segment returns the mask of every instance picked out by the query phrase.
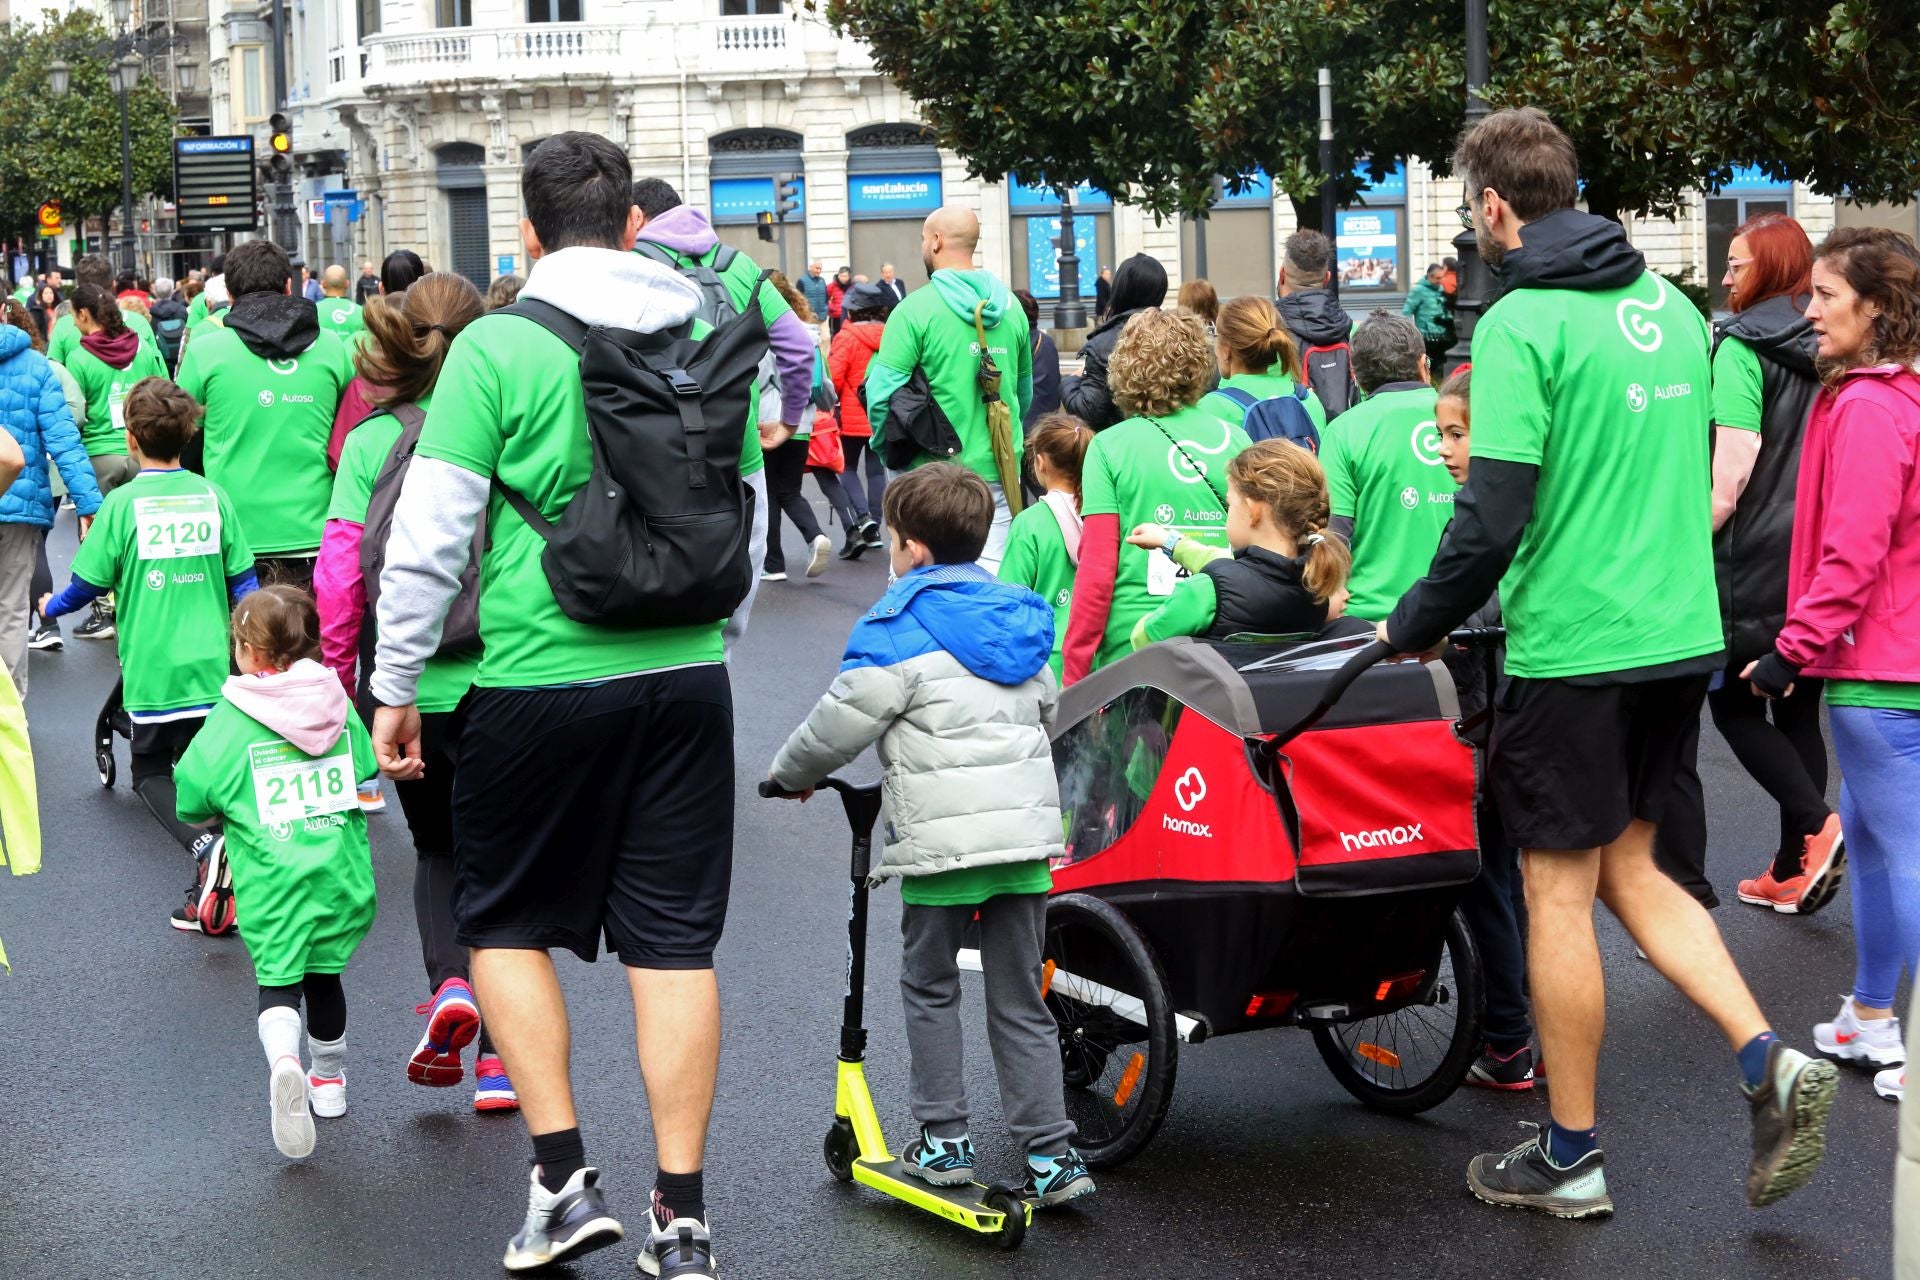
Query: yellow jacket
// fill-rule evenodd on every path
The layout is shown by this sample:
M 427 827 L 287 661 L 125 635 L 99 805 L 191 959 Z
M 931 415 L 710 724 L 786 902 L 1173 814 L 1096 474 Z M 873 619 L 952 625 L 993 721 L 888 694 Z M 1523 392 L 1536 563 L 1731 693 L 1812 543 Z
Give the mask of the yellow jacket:
M 0 862 L 9 866 L 14 876 L 33 874 L 41 869 L 41 834 L 37 803 L 36 782 L 26 719 L 20 698 L 5 670 L 0 668 Z M 0 946 L 0 968 L 9 967 L 4 947 Z

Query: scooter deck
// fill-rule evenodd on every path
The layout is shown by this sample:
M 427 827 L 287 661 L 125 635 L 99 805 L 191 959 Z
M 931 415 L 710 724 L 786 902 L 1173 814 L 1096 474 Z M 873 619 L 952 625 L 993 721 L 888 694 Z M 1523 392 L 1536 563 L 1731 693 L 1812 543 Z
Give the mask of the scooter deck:
M 999 1231 L 1004 1220 L 1003 1212 L 984 1203 L 984 1196 L 991 1189 L 985 1184 L 971 1181 L 950 1186 L 937 1186 L 905 1173 L 898 1156 L 882 1159 L 855 1159 L 852 1164 L 854 1180 L 977 1231 Z M 1032 1206 L 1021 1202 L 1027 1222 L 1031 1222 Z

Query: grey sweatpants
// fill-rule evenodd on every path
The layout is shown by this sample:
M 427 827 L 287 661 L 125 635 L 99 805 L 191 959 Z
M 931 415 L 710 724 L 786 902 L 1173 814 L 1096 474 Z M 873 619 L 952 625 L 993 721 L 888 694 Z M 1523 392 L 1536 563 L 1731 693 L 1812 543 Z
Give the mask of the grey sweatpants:
M 744 637 L 760 584 L 760 575 L 768 542 L 770 501 L 765 469 L 743 478 L 755 495 L 749 549 L 751 573 L 748 594 L 722 628 L 724 653 L 729 660 L 736 644 Z
M 1058 1031 L 1040 993 L 1046 893 L 998 895 L 977 906 L 902 906 L 903 954 L 901 984 L 911 1062 L 911 1103 L 914 1119 L 945 1138 L 963 1131 L 970 1116 L 962 1067 L 959 972 L 956 957 L 965 928 L 978 910 L 988 1034 L 1004 1112 L 1013 1138 L 1025 1151 L 1053 1155 L 1064 1153 L 1075 1131 L 1065 1112 Z
M 24 698 L 28 687 L 28 622 L 31 605 L 30 588 L 36 558 L 44 532 L 38 526 L 22 523 L 0 523 L 0 664 L 5 666 L 18 693 Z

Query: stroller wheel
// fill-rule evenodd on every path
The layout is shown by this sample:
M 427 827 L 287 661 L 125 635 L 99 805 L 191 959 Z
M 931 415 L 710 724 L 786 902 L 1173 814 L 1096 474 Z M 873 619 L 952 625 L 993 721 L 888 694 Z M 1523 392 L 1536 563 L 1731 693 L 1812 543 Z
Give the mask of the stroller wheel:
M 1348 1092 L 1371 1108 L 1391 1114 L 1413 1115 L 1443 1102 L 1461 1085 L 1481 1047 L 1483 1022 L 1484 976 L 1480 954 L 1462 915 L 1456 911 L 1449 916 L 1437 968 L 1425 998 L 1394 1011 L 1341 1024 L 1313 1027 L 1314 1042 L 1333 1075 Z
M 1046 1003 L 1056 1020 L 1061 1048 L 1066 1110 L 1077 1126 L 1076 1147 L 1091 1168 L 1114 1167 L 1142 1151 L 1165 1119 L 1176 1072 L 1178 1039 L 1166 979 L 1158 959 L 1127 917 L 1111 904 L 1084 894 L 1063 894 L 1048 902 L 1044 950 Z
M 111 746 L 106 746 L 98 749 L 96 753 L 96 762 L 101 784 L 104 788 L 112 788 L 115 784 L 116 776 L 116 764 Z

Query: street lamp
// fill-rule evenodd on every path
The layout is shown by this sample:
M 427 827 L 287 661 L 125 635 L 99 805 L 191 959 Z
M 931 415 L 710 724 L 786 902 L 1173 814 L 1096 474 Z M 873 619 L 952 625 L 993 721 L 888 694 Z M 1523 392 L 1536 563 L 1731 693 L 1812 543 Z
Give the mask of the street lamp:
M 190 95 L 195 92 L 198 68 L 197 62 L 184 60 L 174 64 L 174 71 L 178 94 Z
M 113 22 L 116 28 L 125 28 L 131 20 L 132 12 L 132 0 L 110 0 L 110 10 Z
M 1471 360 L 1471 340 L 1478 319 L 1492 302 L 1495 291 L 1491 273 L 1480 256 L 1469 213 L 1469 225 L 1452 241 L 1458 263 L 1455 311 L 1456 343 L 1445 356 L 1448 370 Z M 1466 125 L 1470 128 L 1490 113 L 1484 94 L 1489 78 L 1488 25 L 1487 0 L 1466 0 L 1466 64 L 1467 82 Z M 1465 203 L 1471 204 L 1471 191 Z
M 110 86 L 119 100 L 123 234 L 122 239 L 123 269 L 130 274 L 136 272 L 136 221 L 132 193 L 130 125 L 128 96 L 138 85 L 142 68 L 136 51 L 137 39 L 126 32 L 125 27 L 131 16 L 131 0 L 111 0 L 111 9 L 120 33 L 101 51 L 114 55 L 108 66 Z M 57 57 L 47 65 L 49 87 L 54 97 L 65 97 L 71 89 L 71 66 Z
M 57 97 L 64 97 L 69 91 L 71 80 L 71 66 L 63 60 L 55 59 L 48 64 L 47 70 L 52 94 Z

